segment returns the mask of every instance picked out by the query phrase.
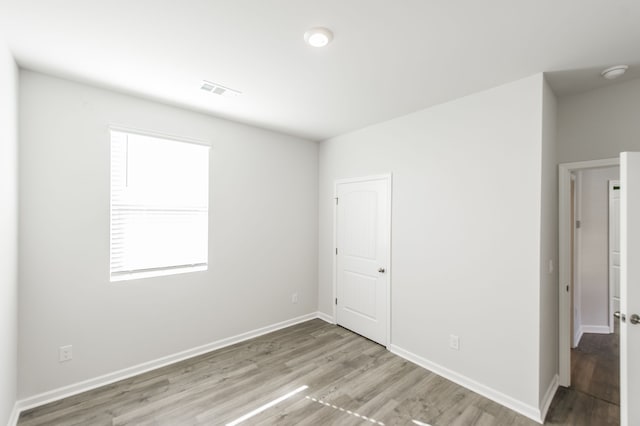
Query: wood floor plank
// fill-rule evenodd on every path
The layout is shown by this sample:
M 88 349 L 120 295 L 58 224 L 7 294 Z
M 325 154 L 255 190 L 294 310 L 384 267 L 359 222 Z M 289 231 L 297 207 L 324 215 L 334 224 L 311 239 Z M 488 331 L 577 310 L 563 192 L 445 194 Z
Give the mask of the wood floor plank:
M 619 377 L 620 373 L 619 366 L 619 321 L 616 320 L 614 333 L 606 334 L 585 333 L 581 339 L 578 347 L 572 350 L 572 388 L 576 390 L 619 406 L 620 400 L 619 390 L 620 384 Z
M 619 401 L 619 324 L 616 323 L 615 333 L 609 334 L 599 334 L 585 333 L 582 338 L 578 347 L 572 350 L 571 356 L 572 364 L 571 378 L 572 384 L 571 389 L 560 388 L 557 393 L 552 403 L 545 424 L 556 425 L 572 424 L 579 425 L 618 425 L 620 412 Z
M 248 418 L 241 425 L 396 425 L 419 424 L 438 425 L 490 426 L 495 425 L 532 426 L 535 422 L 395 355 L 383 347 L 345 329 L 316 319 L 227 347 L 24 412 L 19 419 L 20 426 L 59 425 L 154 425 L 222 425 L 235 420 L 303 386 L 307 388 Z M 554 400 L 547 421 L 553 425 L 617 425 L 617 406 L 605 400 L 573 389 L 561 389 Z M 585 388 L 610 383 L 609 377 L 616 372 L 597 356 L 606 352 L 606 345 L 588 338 L 583 356 L 575 365 L 586 374 L 575 382 Z M 615 391 L 599 389 L 600 395 L 615 401 Z

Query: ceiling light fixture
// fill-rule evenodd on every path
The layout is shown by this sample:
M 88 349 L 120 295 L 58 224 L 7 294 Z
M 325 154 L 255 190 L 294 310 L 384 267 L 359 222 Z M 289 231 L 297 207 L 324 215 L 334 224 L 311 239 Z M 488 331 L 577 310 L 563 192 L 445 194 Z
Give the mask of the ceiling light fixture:
M 629 66 L 625 65 L 617 65 L 608 68 L 603 71 L 602 71 L 601 75 L 605 78 L 609 80 L 611 80 L 617 78 L 621 76 L 625 73 Z
M 333 37 L 333 33 L 329 29 L 321 27 L 314 27 L 305 32 L 304 37 L 305 42 L 309 45 L 313 47 L 323 47 L 330 43 Z

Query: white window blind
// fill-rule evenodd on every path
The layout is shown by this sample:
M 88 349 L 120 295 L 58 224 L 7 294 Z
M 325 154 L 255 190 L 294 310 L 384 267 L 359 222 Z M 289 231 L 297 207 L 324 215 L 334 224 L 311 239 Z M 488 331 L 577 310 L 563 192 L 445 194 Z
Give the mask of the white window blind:
M 115 130 L 111 130 L 111 217 L 110 250 L 110 278 L 114 281 L 207 269 L 208 247 L 208 214 L 209 146 Z

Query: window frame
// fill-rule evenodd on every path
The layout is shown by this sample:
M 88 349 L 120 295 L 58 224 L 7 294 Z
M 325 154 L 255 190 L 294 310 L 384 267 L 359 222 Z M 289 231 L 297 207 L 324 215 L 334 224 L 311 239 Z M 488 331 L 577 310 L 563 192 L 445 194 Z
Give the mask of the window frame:
M 209 258 L 209 222 L 210 218 L 209 214 L 211 187 L 212 143 L 205 141 L 187 137 L 168 134 L 156 131 L 146 130 L 113 124 L 108 124 L 108 130 L 109 160 L 109 282 L 119 282 L 147 278 L 181 274 L 208 270 Z M 112 266 L 113 198 L 113 187 L 112 183 L 113 175 L 113 170 L 112 166 L 113 162 L 113 132 L 118 132 L 127 134 L 160 139 L 171 142 L 184 143 L 198 145 L 207 148 L 207 174 L 208 178 L 207 187 L 207 208 L 206 212 L 207 230 L 207 246 L 206 261 L 201 263 L 160 267 L 113 272 Z

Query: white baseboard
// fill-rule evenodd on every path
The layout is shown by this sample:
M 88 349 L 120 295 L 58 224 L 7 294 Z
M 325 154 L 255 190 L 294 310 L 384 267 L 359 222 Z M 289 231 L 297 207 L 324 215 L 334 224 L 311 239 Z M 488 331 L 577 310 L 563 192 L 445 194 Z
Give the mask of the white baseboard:
M 552 401 L 558 389 L 559 385 L 559 375 L 556 374 L 552 379 L 546 392 L 541 402 L 541 420 L 544 422 L 545 419 Z
M 13 407 L 12 411 L 8 420 L 7 426 L 16 426 L 19 417 L 20 411 L 19 406 L 18 408 L 18 403 L 16 402 Z
M 308 314 L 257 329 L 226 338 L 160 358 L 107 374 L 59 388 L 39 394 L 17 401 L 12 414 L 16 422 L 20 412 L 103 386 L 156 369 L 222 348 L 313 319 L 318 318 L 325 320 L 325 314 L 318 312 Z M 15 423 L 8 423 L 13 426 Z
M 455 383 L 494 401 L 504 406 L 537 422 L 542 424 L 540 408 L 529 405 L 469 378 L 430 361 L 392 344 L 387 348 L 393 353 L 437 374 Z
M 581 334 L 587 333 L 604 334 L 610 334 L 610 329 L 608 325 L 604 326 L 598 325 L 582 325 L 580 330 Z
M 335 324 L 335 321 L 333 317 L 325 313 L 318 311 L 317 313 L 317 317 L 328 323 L 333 324 Z
M 604 334 L 609 334 L 612 332 L 608 326 L 592 325 L 581 325 L 574 336 L 574 344 L 571 346 L 574 348 L 578 347 L 582 337 L 585 333 Z
M 580 326 L 574 336 L 574 338 L 572 348 L 577 348 L 583 335 L 583 331 L 581 327 Z

